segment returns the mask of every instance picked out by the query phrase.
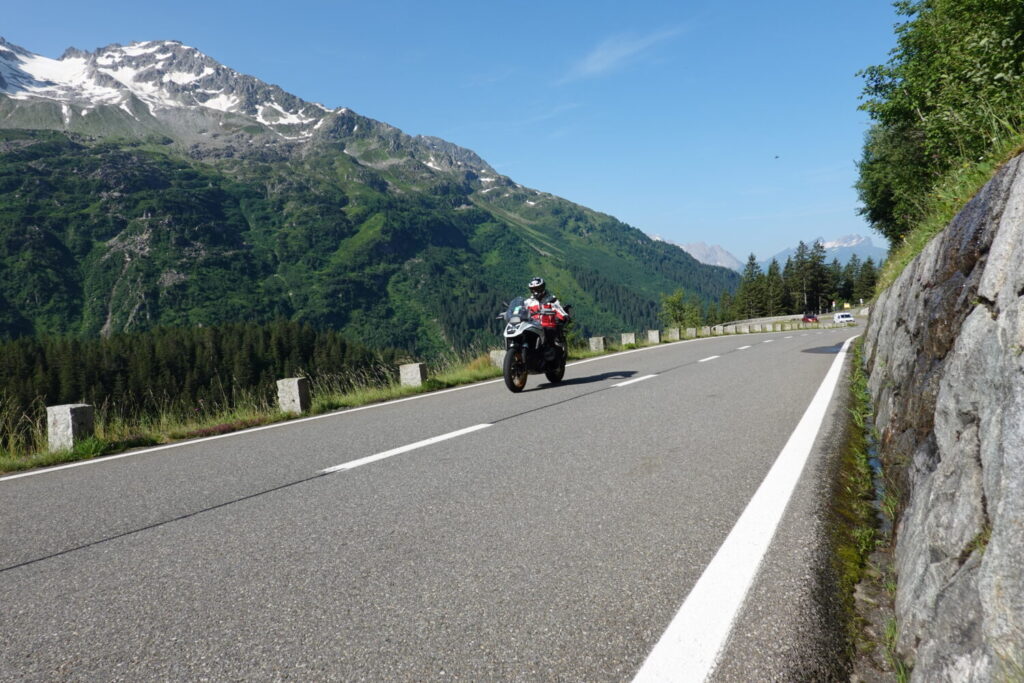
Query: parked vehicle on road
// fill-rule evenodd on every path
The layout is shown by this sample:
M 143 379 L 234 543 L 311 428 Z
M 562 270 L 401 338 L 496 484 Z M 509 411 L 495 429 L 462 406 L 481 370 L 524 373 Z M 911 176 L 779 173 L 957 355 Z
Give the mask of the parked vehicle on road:
M 563 379 L 568 352 L 565 337 L 560 327 L 547 327 L 541 322 L 553 319 L 559 311 L 564 318 L 567 312 L 556 302 L 542 304 L 539 310 L 531 314 L 523 297 L 517 297 L 509 305 L 506 311 L 500 318 L 505 321 L 504 335 L 506 351 L 503 363 L 503 376 L 507 388 L 514 393 L 521 392 L 525 387 L 528 375 L 543 373 L 550 383 L 558 383 Z
M 833 322 L 836 324 L 856 324 L 856 321 L 852 314 L 848 312 L 840 312 L 833 315 Z

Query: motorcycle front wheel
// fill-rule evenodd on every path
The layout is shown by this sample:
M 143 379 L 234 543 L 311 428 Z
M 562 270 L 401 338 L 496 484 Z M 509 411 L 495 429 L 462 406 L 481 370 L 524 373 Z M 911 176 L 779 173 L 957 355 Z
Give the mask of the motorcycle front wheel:
M 563 378 L 565 371 L 565 363 L 563 360 L 556 368 L 549 370 L 545 370 L 545 375 L 550 383 L 559 383 Z
M 503 374 L 505 383 L 508 389 L 514 393 L 520 393 L 525 387 L 528 374 L 524 358 L 522 356 L 522 349 L 510 348 L 506 352 L 503 364 Z

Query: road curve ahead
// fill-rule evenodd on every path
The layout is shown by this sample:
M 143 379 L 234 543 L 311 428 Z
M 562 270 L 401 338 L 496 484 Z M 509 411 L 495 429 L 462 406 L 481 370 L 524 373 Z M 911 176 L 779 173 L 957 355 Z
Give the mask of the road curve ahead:
M 786 445 L 853 329 L 748 335 L 670 344 L 575 363 L 558 386 L 533 376 L 522 394 L 510 394 L 499 381 L 71 467 L 0 480 L 0 680 L 298 679 L 303 680 L 629 680 L 640 671 Z

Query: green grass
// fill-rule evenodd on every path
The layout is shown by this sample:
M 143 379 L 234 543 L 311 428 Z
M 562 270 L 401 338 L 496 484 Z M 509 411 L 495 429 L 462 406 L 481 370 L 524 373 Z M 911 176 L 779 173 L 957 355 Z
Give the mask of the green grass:
M 864 646 L 865 637 L 861 620 L 857 616 L 854 594 L 857 584 L 863 580 L 868 570 L 868 558 L 879 542 L 879 526 L 873 503 L 875 494 L 872 468 L 869 462 L 869 427 L 872 414 L 866 374 L 863 369 L 862 339 L 857 339 L 852 348 L 852 365 L 850 387 L 848 426 L 846 440 L 842 447 L 839 470 L 833 486 L 832 507 L 832 540 L 834 551 L 833 565 L 837 576 L 839 599 L 845 613 L 850 650 Z
M 217 435 L 291 419 L 290 415 L 282 413 L 267 395 L 243 391 L 231 405 L 189 407 L 167 403 L 157 413 L 134 418 L 126 418 L 108 406 L 97 407 L 95 418 L 95 437 L 81 442 L 72 450 L 49 451 L 45 449 L 46 440 L 45 407 L 40 404 L 34 412 L 36 416 L 8 414 L 4 404 L 0 404 L 0 426 L 8 435 L 5 448 L 0 451 L 0 473 L 9 473 L 103 456 L 133 448 Z M 313 397 L 310 414 L 317 414 L 376 403 L 495 378 L 501 376 L 501 369 L 490 364 L 489 354 L 471 358 L 451 357 L 437 362 L 431 370 L 429 379 L 420 387 L 404 387 L 395 382 L 382 385 L 372 379 L 377 373 L 370 372 L 359 375 L 333 376 L 318 379 L 312 386 Z
M 973 162 L 965 161 L 946 175 L 938 184 L 934 192 L 925 198 L 926 218 L 904 238 L 902 243 L 894 246 L 880 274 L 876 287 L 876 297 L 893 283 L 913 259 L 923 250 L 930 240 L 946 228 L 953 219 L 993 176 L 1000 167 L 1024 151 L 1024 133 L 1015 133 L 995 142 L 991 153 L 983 159 Z

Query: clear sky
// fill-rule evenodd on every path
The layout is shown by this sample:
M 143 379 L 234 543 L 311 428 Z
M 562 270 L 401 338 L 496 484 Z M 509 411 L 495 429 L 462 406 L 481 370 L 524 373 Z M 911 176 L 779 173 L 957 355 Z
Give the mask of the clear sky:
M 469 148 L 517 182 L 613 215 L 645 232 L 682 243 L 699 241 L 722 245 L 744 262 L 751 252 L 764 259 L 801 241 L 859 233 L 887 246 L 856 213 L 856 165 L 868 122 L 858 108 L 862 82 L 856 71 L 887 60 L 897 19 L 889 0 L 674 0 L 557 0 L 506 2 L 451 0 L 294 0 L 272 3 L 179 0 L 171 4 L 106 0 L 102 3 L 9 3 L 0 19 L 0 36 L 35 53 L 57 58 L 69 45 L 89 50 L 115 43 L 163 39 L 180 40 L 234 69 L 275 84 L 304 99 L 353 110 L 415 134 L 434 135 Z

